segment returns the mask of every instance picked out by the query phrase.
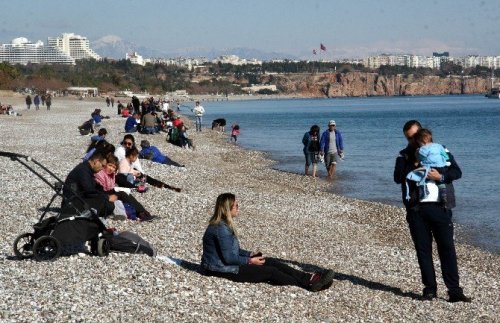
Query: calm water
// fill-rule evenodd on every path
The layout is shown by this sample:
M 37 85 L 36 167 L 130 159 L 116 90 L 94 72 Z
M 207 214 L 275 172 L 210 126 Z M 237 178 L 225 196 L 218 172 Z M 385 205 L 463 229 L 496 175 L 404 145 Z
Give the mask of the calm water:
M 500 253 L 500 220 L 497 209 L 500 202 L 500 100 L 487 99 L 482 96 L 444 96 L 438 97 L 353 98 L 343 99 L 285 100 L 265 100 L 234 102 L 205 102 L 206 115 L 204 119 L 205 126 L 209 126 L 213 119 L 224 117 L 228 123 L 240 123 L 242 133 L 238 142 L 242 147 L 268 152 L 273 160 L 278 161 L 277 169 L 299 173 L 303 172 L 304 164 L 301 139 L 304 133 L 314 124 L 318 124 L 323 132 L 329 119 L 336 119 L 337 127 L 343 134 L 346 158 L 337 166 L 337 177 L 331 188 L 333 192 L 347 196 L 401 206 L 400 187 L 393 182 L 392 175 L 395 158 L 406 143 L 402 133 L 402 126 L 408 119 L 417 119 L 434 133 L 434 141 L 446 145 L 454 155 L 463 172 L 463 178 L 455 183 L 458 204 L 454 212 L 455 221 L 465 226 L 470 242 Z M 319 165 L 320 176 L 326 176 L 324 165 Z

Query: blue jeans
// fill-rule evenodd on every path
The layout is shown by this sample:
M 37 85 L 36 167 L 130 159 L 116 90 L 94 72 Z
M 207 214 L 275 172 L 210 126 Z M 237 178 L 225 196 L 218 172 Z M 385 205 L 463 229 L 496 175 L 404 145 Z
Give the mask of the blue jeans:
M 201 131 L 202 120 L 202 116 L 198 116 L 194 117 L 196 118 L 196 131 Z

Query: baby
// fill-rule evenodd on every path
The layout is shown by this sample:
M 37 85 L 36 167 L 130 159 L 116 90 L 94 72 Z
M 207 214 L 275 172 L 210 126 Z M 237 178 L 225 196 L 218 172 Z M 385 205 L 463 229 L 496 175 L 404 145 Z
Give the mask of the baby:
M 408 174 L 407 179 L 410 180 L 417 181 L 420 191 L 420 201 L 427 202 L 433 201 L 434 197 L 429 196 L 431 192 L 437 190 L 437 200 L 446 206 L 447 201 L 446 190 L 446 184 L 441 182 L 437 184 L 433 181 L 427 180 L 427 174 L 431 168 L 436 169 L 441 175 L 446 167 L 450 166 L 449 156 L 446 150 L 443 146 L 432 141 L 432 133 L 429 129 L 421 128 L 415 135 L 414 140 L 420 147 L 417 151 L 417 158 L 420 163 L 420 167 Z

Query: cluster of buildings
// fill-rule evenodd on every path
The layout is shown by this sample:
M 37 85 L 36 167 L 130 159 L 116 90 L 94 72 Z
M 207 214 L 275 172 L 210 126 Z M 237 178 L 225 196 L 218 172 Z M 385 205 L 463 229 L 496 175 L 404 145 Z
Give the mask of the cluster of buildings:
M 86 37 L 70 33 L 64 33 L 57 37 L 48 37 L 46 46 L 41 40 L 34 43 L 23 37 L 14 39 L 11 43 L 0 45 L 0 62 L 7 62 L 13 64 L 75 64 L 76 59 L 92 59 L 101 60 L 100 56 L 90 48 L 89 41 Z M 359 64 L 375 69 L 383 65 L 432 68 L 438 70 L 443 62 L 452 62 L 467 68 L 479 66 L 496 69 L 500 68 L 500 56 L 485 56 L 471 55 L 464 57 L 450 57 L 448 52 L 435 53 L 431 56 L 426 56 L 407 54 L 383 54 L 362 59 L 347 59 L 335 61 L 338 63 Z M 126 54 L 125 58 L 135 64 L 144 66 L 148 63 L 153 63 L 183 67 L 192 70 L 197 68 L 208 62 L 237 65 L 262 65 L 262 61 L 255 59 L 246 59 L 233 55 L 220 56 L 210 61 L 204 57 L 194 58 L 186 58 L 182 57 L 169 59 L 165 58 L 144 58 L 136 52 Z
M 361 64 L 369 68 L 378 68 L 383 65 L 398 66 L 404 66 L 417 68 L 420 67 L 438 69 L 440 68 L 443 62 L 452 62 L 465 68 L 469 68 L 479 66 L 496 69 L 500 67 L 500 56 L 485 56 L 471 55 L 464 57 L 450 57 L 448 52 L 440 53 L 435 53 L 431 56 L 425 56 L 406 54 L 394 55 L 384 54 L 375 56 L 371 56 L 362 60 L 348 61 L 351 63 Z
M 0 45 L 0 62 L 8 62 L 12 64 L 19 64 L 26 65 L 30 63 L 39 64 L 75 64 L 75 60 L 91 58 L 99 60 L 100 56 L 91 49 L 89 45 L 89 40 L 85 37 L 69 33 L 65 33 L 58 37 L 49 37 L 46 45 L 40 40 L 35 43 L 31 42 L 26 38 L 22 37 L 13 39 L 10 44 L 4 44 Z

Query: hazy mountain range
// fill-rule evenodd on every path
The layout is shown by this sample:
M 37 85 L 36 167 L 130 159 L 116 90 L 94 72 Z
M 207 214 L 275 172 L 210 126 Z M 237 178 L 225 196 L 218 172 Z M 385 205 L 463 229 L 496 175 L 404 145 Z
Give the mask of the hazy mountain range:
M 170 52 L 165 52 L 155 49 L 137 45 L 114 35 L 108 35 L 91 42 L 90 47 L 101 56 L 116 59 L 124 59 L 126 53 L 136 52 L 144 58 L 171 58 L 183 56 L 184 57 L 205 57 L 208 59 L 213 59 L 222 55 L 236 55 L 241 58 L 265 60 L 277 59 L 279 58 L 298 59 L 297 57 L 286 53 L 272 52 L 268 52 L 255 49 L 247 48 L 215 49 L 197 48 L 191 48 Z

